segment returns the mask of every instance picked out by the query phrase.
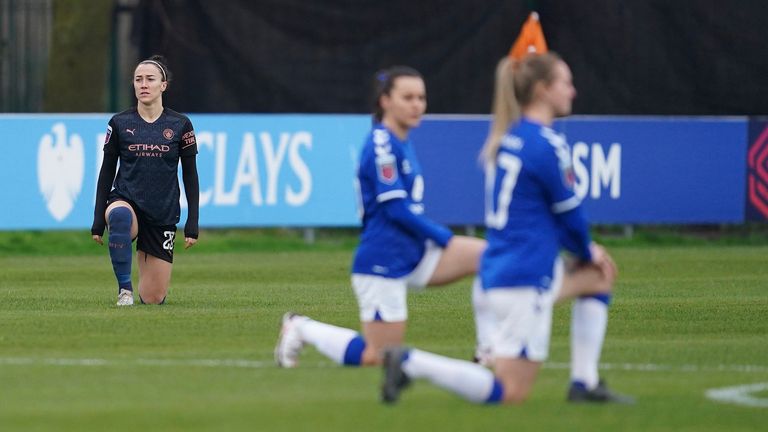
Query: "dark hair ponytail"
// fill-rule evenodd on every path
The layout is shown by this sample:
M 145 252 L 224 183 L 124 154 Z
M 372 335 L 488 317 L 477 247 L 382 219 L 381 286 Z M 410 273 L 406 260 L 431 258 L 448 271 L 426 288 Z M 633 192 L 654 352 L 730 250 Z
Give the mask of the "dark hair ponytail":
M 404 76 L 423 78 L 421 74 L 416 70 L 407 66 L 392 66 L 392 67 L 380 70 L 375 73 L 373 81 L 372 113 L 374 122 L 378 123 L 382 121 L 384 113 L 380 103 L 381 96 L 385 95 L 389 95 L 397 78 Z

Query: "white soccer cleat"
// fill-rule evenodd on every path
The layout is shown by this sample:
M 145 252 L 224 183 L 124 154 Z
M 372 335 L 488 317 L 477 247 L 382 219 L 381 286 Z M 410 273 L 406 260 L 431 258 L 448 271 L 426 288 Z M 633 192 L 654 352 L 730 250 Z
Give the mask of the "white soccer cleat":
M 286 312 L 283 316 L 282 321 L 282 325 L 279 337 L 274 353 L 276 363 L 279 367 L 288 368 L 295 368 L 298 364 L 298 357 L 304 345 L 299 332 L 299 326 L 309 318 L 292 312 Z
M 118 296 L 118 300 L 116 304 L 118 306 L 131 306 L 134 304 L 133 293 L 131 290 L 121 289 Z

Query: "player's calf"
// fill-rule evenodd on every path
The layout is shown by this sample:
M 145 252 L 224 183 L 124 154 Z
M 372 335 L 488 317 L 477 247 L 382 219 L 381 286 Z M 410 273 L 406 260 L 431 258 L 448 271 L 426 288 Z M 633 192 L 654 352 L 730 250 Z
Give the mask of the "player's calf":
M 123 291 L 128 291 L 132 292 L 131 274 L 132 254 L 131 227 L 133 215 L 130 209 L 126 207 L 121 206 L 113 209 L 108 215 L 109 235 L 108 245 L 114 273 L 118 283 L 118 294 Z

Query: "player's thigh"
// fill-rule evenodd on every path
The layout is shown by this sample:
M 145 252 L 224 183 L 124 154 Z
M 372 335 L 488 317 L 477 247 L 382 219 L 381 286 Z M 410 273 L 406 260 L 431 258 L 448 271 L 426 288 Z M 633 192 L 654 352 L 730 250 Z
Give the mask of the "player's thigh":
M 175 236 L 177 230 L 175 225 L 155 225 L 149 223 L 143 219 L 138 222 L 140 227 L 137 242 L 137 250 L 144 252 L 148 255 L 172 263 L 174 258 Z
M 407 281 L 403 278 L 387 278 L 375 275 L 361 274 L 352 274 L 351 283 L 359 308 L 359 318 L 362 323 L 373 322 L 405 322 L 408 316 L 407 305 Z
M 362 360 L 364 365 L 371 365 L 380 364 L 383 349 L 393 346 L 400 346 L 403 342 L 407 318 L 407 290 L 405 278 L 386 278 L 374 275 L 358 274 L 353 274 L 351 278 L 352 287 L 358 301 L 359 313 L 363 335 L 366 341 L 366 346 Z
M 132 216 L 131 229 L 130 236 L 131 234 L 131 239 L 135 239 L 138 235 L 139 227 L 137 216 L 133 208 L 127 201 L 118 200 L 113 202 L 108 205 L 105 211 L 105 219 L 108 223 L 110 212 L 116 208 L 121 207 L 128 208 L 130 211 Z
M 139 270 L 139 292 L 145 302 L 152 303 L 156 303 L 161 301 L 166 297 L 171 278 L 172 268 L 172 263 L 152 255 L 140 250 L 137 253 L 137 258 Z
M 544 291 L 532 286 L 490 289 L 486 293 L 489 309 L 492 315 L 492 329 L 490 333 L 490 347 L 494 360 L 501 358 L 516 358 L 539 362 L 545 361 L 548 357 L 552 318 L 553 300 L 556 293 L 549 290 Z
M 563 283 L 557 299 L 558 301 L 571 299 L 586 295 L 611 293 L 613 284 L 596 265 L 588 264 L 576 267 L 573 267 L 565 272 L 563 279 Z
M 429 280 L 429 285 L 440 285 L 453 282 L 463 277 L 477 273 L 479 268 L 480 258 L 486 247 L 486 241 L 478 238 L 457 235 L 453 237 L 442 253 L 436 267 Z
M 492 337 L 491 348 L 494 358 L 493 362 L 495 375 L 502 385 L 504 391 L 503 398 L 504 403 L 518 404 L 524 402 L 530 393 L 535 382 L 541 363 L 546 360 L 548 354 L 549 338 L 551 330 L 552 302 L 555 293 L 541 291 L 533 287 L 511 287 L 489 290 L 487 293 L 491 311 L 495 317 L 496 323 Z

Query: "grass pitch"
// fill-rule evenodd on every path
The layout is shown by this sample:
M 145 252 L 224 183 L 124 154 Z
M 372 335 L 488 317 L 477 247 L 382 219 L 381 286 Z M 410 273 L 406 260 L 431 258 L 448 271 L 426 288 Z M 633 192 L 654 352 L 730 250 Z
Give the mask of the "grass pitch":
M 297 370 L 280 370 L 271 363 L 281 315 L 288 309 L 334 324 L 358 329 L 357 308 L 348 282 L 352 245 L 347 240 L 304 247 L 299 240 L 280 248 L 259 246 L 261 240 L 242 233 L 226 248 L 220 239 L 207 249 L 205 236 L 193 251 L 178 251 L 167 305 L 115 308 L 116 290 L 106 248 L 71 246 L 75 252 L 24 250 L 0 253 L 0 431 L 71 430 L 142 430 L 185 431 L 208 430 L 290 431 L 501 430 L 744 431 L 763 430 L 768 416 L 768 385 L 744 396 L 756 406 L 713 401 L 706 396 L 708 389 L 768 383 L 768 246 L 622 246 L 611 249 L 621 269 L 602 360 L 602 375 L 615 388 L 638 398 L 635 406 L 575 406 L 564 402 L 567 382 L 569 307 L 562 305 L 556 309 L 550 359 L 541 373 L 531 398 L 523 407 L 476 406 L 421 381 L 405 392 L 397 406 L 384 406 L 377 400 L 381 370 L 337 367 L 312 349 L 307 349 Z M 411 319 L 407 339 L 412 346 L 460 358 L 471 358 L 474 342 L 469 279 L 409 297 Z M 236 247 L 252 241 L 255 247 Z

